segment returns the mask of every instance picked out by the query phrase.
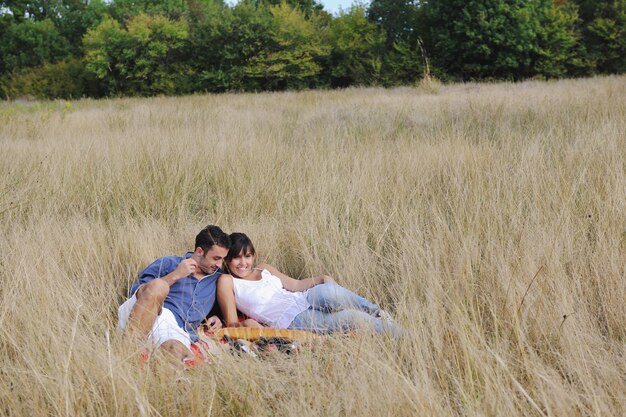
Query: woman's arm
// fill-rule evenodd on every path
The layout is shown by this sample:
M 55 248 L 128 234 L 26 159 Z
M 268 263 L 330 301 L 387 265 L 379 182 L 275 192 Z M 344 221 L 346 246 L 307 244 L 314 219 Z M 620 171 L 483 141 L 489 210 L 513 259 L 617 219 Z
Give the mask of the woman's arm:
M 239 321 L 235 300 L 234 291 L 234 287 L 233 276 L 225 274 L 219 277 L 217 284 L 217 301 L 219 305 L 227 327 L 264 327 L 259 323 L 252 319 L 247 319 L 242 322 Z
M 299 280 L 294 279 L 284 274 L 271 265 L 264 264 L 259 266 L 259 268 L 268 270 L 273 275 L 280 279 L 285 289 L 292 292 L 302 292 L 319 284 L 331 282 L 335 280 L 330 276 L 326 275 L 322 275 L 310 278 Z

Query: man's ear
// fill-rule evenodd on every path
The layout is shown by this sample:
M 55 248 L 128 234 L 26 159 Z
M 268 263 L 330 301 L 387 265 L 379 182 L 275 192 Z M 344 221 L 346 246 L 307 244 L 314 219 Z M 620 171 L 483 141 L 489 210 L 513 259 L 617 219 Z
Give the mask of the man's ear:
M 203 251 L 202 247 L 197 247 L 194 252 L 194 254 L 201 257 L 204 256 L 204 249 Z

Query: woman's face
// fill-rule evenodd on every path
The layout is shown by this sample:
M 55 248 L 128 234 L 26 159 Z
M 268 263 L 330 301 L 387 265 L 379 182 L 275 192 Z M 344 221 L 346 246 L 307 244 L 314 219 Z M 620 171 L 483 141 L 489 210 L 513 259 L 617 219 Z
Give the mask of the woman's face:
M 227 261 L 227 267 L 231 274 L 237 277 L 241 278 L 245 278 L 252 273 L 252 270 L 254 262 L 254 255 L 247 249 L 242 250 L 238 255 Z

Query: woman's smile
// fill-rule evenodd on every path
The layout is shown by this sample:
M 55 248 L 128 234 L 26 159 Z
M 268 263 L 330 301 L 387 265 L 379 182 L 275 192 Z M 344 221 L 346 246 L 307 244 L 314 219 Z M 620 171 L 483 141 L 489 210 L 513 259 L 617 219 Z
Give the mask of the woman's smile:
M 242 266 L 237 266 L 235 269 L 236 272 L 235 272 L 238 276 L 242 277 L 246 275 L 250 268 L 246 265 L 240 265 Z
M 244 254 L 243 251 L 238 255 L 229 260 L 227 264 L 229 271 L 235 276 L 240 278 L 244 278 L 248 276 L 252 271 L 254 260 L 254 256 L 249 252 Z

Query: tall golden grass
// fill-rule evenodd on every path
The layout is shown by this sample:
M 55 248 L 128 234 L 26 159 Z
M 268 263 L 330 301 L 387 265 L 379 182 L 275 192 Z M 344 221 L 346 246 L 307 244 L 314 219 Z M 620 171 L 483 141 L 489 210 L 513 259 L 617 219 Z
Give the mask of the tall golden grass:
M 436 90 L 412 88 L 198 96 L 191 97 L 36 103 L 0 103 L 0 416 L 88 415 L 346 416 L 528 416 L 626 415 L 626 78 L 617 76 L 582 80 L 442 86 Z M 394 314 L 411 335 L 398 343 L 371 335 L 330 339 L 326 344 L 293 357 L 280 355 L 261 361 L 224 355 L 213 364 L 186 372 L 191 384 L 173 384 L 180 371 L 157 357 L 148 370 L 139 367 L 136 346 L 116 334 L 117 308 L 140 269 L 158 257 L 192 250 L 194 233 L 210 222 L 230 231 L 246 231 L 256 243 L 260 258 L 297 277 L 328 272 L 342 284 L 375 301 Z

